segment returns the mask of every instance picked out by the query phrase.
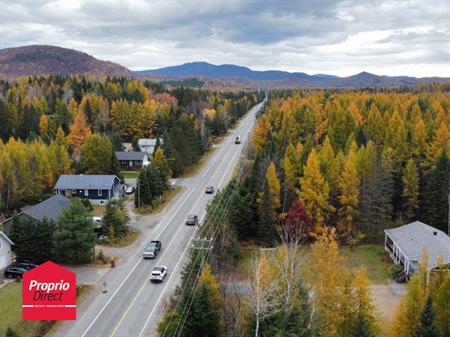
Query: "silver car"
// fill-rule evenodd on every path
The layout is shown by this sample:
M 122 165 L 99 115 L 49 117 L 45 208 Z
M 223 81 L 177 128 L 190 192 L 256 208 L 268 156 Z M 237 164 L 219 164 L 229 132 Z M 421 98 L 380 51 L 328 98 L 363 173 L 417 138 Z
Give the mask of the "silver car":
M 167 267 L 163 266 L 158 266 L 154 267 L 151 273 L 150 281 L 153 282 L 162 282 L 164 278 L 167 274 Z

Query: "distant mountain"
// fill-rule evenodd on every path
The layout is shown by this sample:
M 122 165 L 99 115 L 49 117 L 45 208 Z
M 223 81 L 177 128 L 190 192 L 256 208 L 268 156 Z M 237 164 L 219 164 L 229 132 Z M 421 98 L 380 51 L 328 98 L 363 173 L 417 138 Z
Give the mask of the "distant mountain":
M 14 77 L 28 75 L 52 74 L 69 75 L 77 74 L 94 75 L 126 76 L 128 77 L 132 76 L 132 72 L 126 68 L 118 64 L 112 62 L 99 60 L 86 53 L 75 50 L 53 46 L 41 45 L 31 45 L 23 47 L 0 49 L 0 76 L 7 77 Z
M 349 77 L 340 77 L 332 75 L 322 74 L 311 75 L 301 72 L 290 72 L 273 70 L 261 71 L 252 70 L 246 67 L 228 64 L 222 65 L 215 65 L 204 62 L 193 62 L 180 65 L 151 70 L 134 71 L 135 75 L 144 76 L 152 75 L 166 80 L 189 77 L 208 78 L 216 82 L 220 79 L 226 82 L 230 86 L 244 86 L 274 88 L 349 88 L 374 87 L 397 87 L 417 85 L 421 83 L 440 82 L 450 80 L 449 78 L 429 77 L 431 78 L 419 78 L 403 76 L 396 76 L 392 77 L 375 75 L 367 72 L 363 72 Z

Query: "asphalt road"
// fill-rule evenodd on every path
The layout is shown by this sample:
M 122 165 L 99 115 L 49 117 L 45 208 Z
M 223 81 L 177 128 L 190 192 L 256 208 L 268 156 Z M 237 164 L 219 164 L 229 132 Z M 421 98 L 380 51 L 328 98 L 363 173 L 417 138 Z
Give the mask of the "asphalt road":
M 221 190 L 226 186 L 241 155 L 243 145 L 248 139 L 255 120 L 255 115 L 262 106 L 262 102 L 251 109 L 234 130 L 223 141 L 200 172 L 194 177 L 186 179 L 188 186 L 170 207 L 143 243 L 123 265 L 112 270 L 108 275 L 106 280 L 108 292 L 104 294 L 99 293 L 73 324 L 62 332 L 65 337 L 132 337 L 155 336 L 157 324 L 162 315 L 164 303 L 168 300 L 180 279 L 182 268 L 186 258 L 191 239 L 195 236 L 195 226 L 185 226 L 184 222 L 188 214 L 197 214 L 203 220 L 208 201 L 213 197 L 204 193 L 207 185 L 212 185 Z M 162 240 L 162 249 L 155 260 L 143 260 L 140 255 L 146 242 L 152 240 Z M 156 265 L 165 265 L 168 269 L 168 274 L 162 284 L 152 284 L 149 280 L 151 270 Z M 239 135 L 242 140 L 241 145 L 234 145 L 234 138 Z

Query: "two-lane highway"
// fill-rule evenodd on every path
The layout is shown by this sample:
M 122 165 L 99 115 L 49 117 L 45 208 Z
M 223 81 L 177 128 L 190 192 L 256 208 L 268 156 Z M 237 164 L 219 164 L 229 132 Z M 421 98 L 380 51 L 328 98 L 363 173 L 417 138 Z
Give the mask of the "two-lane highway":
M 188 214 L 197 214 L 203 220 L 211 195 L 205 194 L 206 185 L 212 185 L 217 189 L 223 189 L 229 180 L 242 152 L 242 148 L 248 138 L 255 121 L 255 114 L 262 108 L 262 102 L 251 109 L 235 129 L 227 136 L 201 171 L 194 177 L 185 180 L 187 187 L 177 201 L 169 207 L 161 220 L 147 239 L 122 266 L 110 271 L 108 278 L 109 293 L 99 295 L 89 306 L 64 335 L 68 337 L 132 337 L 155 336 L 157 324 L 162 312 L 164 304 L 169 298 L 180 279 L 182 269 L 191 240 L 195 233 L 195 226 L 186 226 L 184 222 Z M 141 255 L 145 243 L 151 240 L 162 240 L 162 250 L 155 260 L 142 260 Z M 165 265 L 168 269 L 168 274 L 162 284 L 152 284 L 149 280 L 151 270 L 156 265 Z M 241 145 L 234 144 L 234 140 L 237 135 L 243 140 Z

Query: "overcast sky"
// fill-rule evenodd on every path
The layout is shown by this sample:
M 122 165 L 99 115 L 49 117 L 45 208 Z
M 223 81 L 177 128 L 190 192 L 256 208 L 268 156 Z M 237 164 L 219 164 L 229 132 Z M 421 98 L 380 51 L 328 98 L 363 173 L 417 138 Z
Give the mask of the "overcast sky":
M 260 70 L 273 69 L 342 75 L 350 75 L 363 71 L 389 75 L 435 76 L 450 76 L 450 0 L 373 1 L 369 0 L 301 0 L 196 0 L 134 0 L 124 1 L 72 0 L 42 1 L 36 0 L 20 1 L 0 0 L 0 48 L 12 47 L 33 44 L 46 44 L 78 49 L 99 58 L 117 62 L 134 70 L 149 69 L 195 61 L 205 61 L 217 64 L 232 63 Z

